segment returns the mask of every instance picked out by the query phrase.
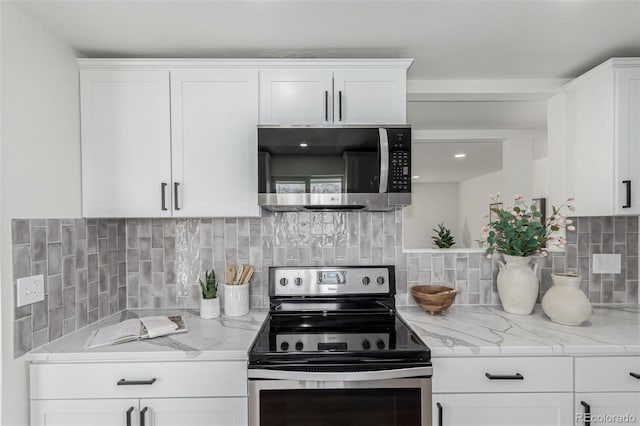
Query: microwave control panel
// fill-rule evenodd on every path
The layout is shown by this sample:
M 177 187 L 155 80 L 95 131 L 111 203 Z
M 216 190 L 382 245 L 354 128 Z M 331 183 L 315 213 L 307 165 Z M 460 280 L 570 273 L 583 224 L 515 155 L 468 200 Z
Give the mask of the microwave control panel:
M 411 130 L 408 128 L 391 128 L 387 130 L 388 132 L 388 139 L 390 155 L 390 166 L 388 191 L 398 193 L 411 193 Z

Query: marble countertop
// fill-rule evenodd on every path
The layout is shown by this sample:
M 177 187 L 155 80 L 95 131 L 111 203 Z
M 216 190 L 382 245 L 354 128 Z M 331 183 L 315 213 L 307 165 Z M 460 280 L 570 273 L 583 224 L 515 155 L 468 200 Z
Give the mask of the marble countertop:
M 184 309 L 139 310 L 139 309 L 120 312 L 32 351 L 26 355 L 26 359 L 33 362 L 102 361 L 153 361 L 196 360 L 200 361 L 215 360 L 246 360 L 248 351 L 268 312 L 266 309 L 252 309 L 247 315 L 239 317 L 221 317 L 210 320 L 202 320 L 197 311 Z M 144 316 L 182 314 L 187 324 L 189 332 L 151 339 L 147 339 L 88 350 L 82 349 L 91 333 L 101 327 L 117 323 L 126 319 Z
M 416 331 L 431 349 L 433 357 L 458 356 L 537 355 L 618 355 L 631 354 L 640 355 L 640 305 L 601 305 L 594 307 L 594 312 L 590 320 L 580 326 L 566 326 L 552 322 L 542 311 L 540 307 L 536 307 L 532 315 L 524 316 L 505 313 L 500 306 L 454 306 L 441 315 L 431 316 L 417 307 L 399 307 L 398 310 L 407 323 Z

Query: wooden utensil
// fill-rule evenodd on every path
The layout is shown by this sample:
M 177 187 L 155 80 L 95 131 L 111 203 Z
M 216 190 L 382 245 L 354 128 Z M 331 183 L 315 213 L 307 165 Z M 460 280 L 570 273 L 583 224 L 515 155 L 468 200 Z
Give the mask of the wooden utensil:
M 245 277 L 243 281 L 243 283 L 248 283 L 250 280 L 255 270 L 255 266 L 251 265 L 248 265 L 247 272 L 245 273 Z
M 245 265 L 241 264 L 238 268 L 237 270 L 236 277 L 234 281 L 234 284 L 241 284 L 241 281 L 244 270 Z
M 233 284 L 234 278 L 235 278 L 236 270 L 235 265 L 231 264 L 227 264 L 226 267 L 226 280 L 227 284 Z
M 251 269 L 252 269 L 252 265 L 243 265 L 243 272 L 240 278 L 239 284 L 245 284 L 249 281 L 250 277 Z

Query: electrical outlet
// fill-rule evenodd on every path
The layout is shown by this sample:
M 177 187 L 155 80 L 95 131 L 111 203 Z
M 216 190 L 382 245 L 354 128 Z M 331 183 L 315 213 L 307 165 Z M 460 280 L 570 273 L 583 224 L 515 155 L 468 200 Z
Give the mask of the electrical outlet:
M 44 300 L 44 275 L 37 275 L 34 276 L 17 279 L 17 307 L 23 306 Z
M 621 273 L 621 254 L 593 254 L 593 274 L 616 274 Z

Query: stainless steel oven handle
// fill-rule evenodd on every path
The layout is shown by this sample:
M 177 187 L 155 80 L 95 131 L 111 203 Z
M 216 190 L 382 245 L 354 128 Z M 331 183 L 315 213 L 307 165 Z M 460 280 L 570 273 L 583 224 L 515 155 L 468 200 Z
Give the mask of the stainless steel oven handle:
M 389 166 L 389 150 L 387 129 L 383 128 L 379 128 L 380 159 L 380 174 L 379 193 L 386 193 L 388 188 Z
M 413 368 L 373 371 L 351 372 L 334 372 L 328 373 L 322 372 L 288 371 L 265 369 L 248 369 L 248 379 L 298 380 L 305 381 L 369 381 L 406 378 L 419 377 L 431 377 L 433 372 L 433 367 L 413 367 Z

